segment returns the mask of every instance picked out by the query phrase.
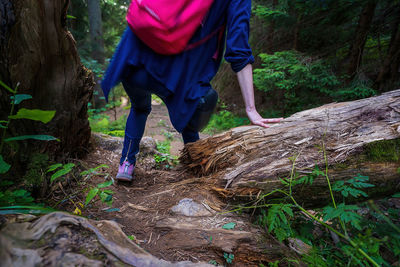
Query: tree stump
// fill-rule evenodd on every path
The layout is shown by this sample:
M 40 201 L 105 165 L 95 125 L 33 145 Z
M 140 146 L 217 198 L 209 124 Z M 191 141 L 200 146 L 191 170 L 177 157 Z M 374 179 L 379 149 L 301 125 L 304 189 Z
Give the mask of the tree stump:
M 11 123 L 9 131 L 10 135 L 40 134 L 48 134 L 58 138 L 61 142 L 36 142 L 37 150 L 51 152 L 53 156 L 57 153 L 69 156 L 81 156 L 86 154 L 90 137 L 90 130 L 87 111 L 87 105 L 91 97 L 93 88 L 93 74 L 81 64 L 75 41 L 66 26 L 67 14 L 69 0 L 54 1 L 50 0 L 0 0 L 0 11 L 1 26 L 0 35 L 0 80 L 15 89 L 19 83 L 18 94 L 30 94 L 33 98 L 20 104 L 17 108 L 23 108 L 50 110 L 56 110 L 56 114 L 53 120 L 47 125 L 26 120 L 16 120 Z M 0 119 L 6 119 L 10 111 L 10 94 L 1 87 L 0 92 Z M 32 146 L 21 146 L 19 150 L 21 154 L 33 152 Z

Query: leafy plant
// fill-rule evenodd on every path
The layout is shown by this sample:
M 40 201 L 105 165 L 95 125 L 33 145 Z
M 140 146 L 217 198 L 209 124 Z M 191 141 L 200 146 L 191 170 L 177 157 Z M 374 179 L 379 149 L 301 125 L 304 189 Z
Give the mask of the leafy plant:
M 31 195 L 31 193 L 23 189 L 17 189 L 15 190 L 11 190 L 3 191 L 5 192 L 0 191 L 0 206 L 25 205 L 32 206 L 36 203 L 34 203 L 34 199 Z
M 273 204 L 269 205 L 268 213 L 262 208 L 261 213 L 258 217 L 258 224 L 264 227 L 268 227 L 268 231 L 273 233 L 277 237 L 279 241 L 282 241 L 293 235 L 292 230 L 290 226 L 290 219 L 294 216 L 291 204 Z
M 85 204 L 86 207 L 97 195 L 101 201 L 101 202 L 105 203 L 110 206 L 111 206 L 113 201 L 112 196 L 114 192 L 108 189 L 103 189 L 110 186 L 114 183 L 111 181 L 112 180 L 97 184 L 97 186 L 90 189 L 86 197 Z
M 177 159 L 172 156 L 171 157 L 170 151 L 171 141 L 167 139 L 167 140 L 161 142 L 157 142 L 157 150 L 159 153 L 154 154 L 154 158 L 158 167 L 161 168 L 161 167 L 170 168 L 177 164 Z
M 4 144 L 10 142 L 15 141 L 19 141 L 31 139 L 47 141 L 59 140 L 54 137 L 47 135 L 27 135 L 5 138 L 11 120 L 20 119 L 26 119 L 31 120 L 40 121 L 44 123 L 49 123 L 55 115 L 55 111 L 47 111 L 36 109 L 30 109 L 22 108 L 18 110 L 16 114 L 14 114 L 15 105 L 19 105 L 22 101 L 27 100 L 33 98 L 29 95 L 25 94 L 17 94 L 18 85 L 15 89 L 12 89 L 0 80 L 0 84 L 7 92 L 12 93 L 11 100 L 11 108 L 10 113 L 7 120 L 0 121 L 0 125 L 3 130 L 3 133 L 0 141 L 0 175 L 8 172 L 11 166 L 11 165 L 5 162 L 3 157 L 1 154 L 2 153 Z
M 344 196 L 342 197 L 347 197 L 350 195 L 354 197 L 355 198 L 357 198 L 361 196 L 366 197 L 368 196 L 362 189 L 373 187 L 375 186 L 367 182 L 369 179 L 369 177 L 358 174 L 357 176 L 346 181 L 338 181 L 333 185 L 332 190 L 338 192 L 339 192 Z
M 51 175 L 50 180 L 50 182 L 52 182 L 61 177 L 71 172 L 75 165 L 74 163 L 69 163 L 65 164 L 58 163 L 48 167 L 47 173 L 53 172 L 54 171 L 58 169 L 58 171 L 57 171 Z M 59 169 L 60 168 L 62 169 Z
M 108 177 L 108 174 L 100 172 L 99 171 L 100 169 L 105 168 L 109 168 L 109 166 L 105 164 L 102 164 L 100 165 L 81 172 L 80 175 L 84 177 L 85 180 L 89 179 L 94 176 L 104 176 Z
M 224 252 L 223 257 L 224 255 L 224 258 L 228 264 L 232 264 L 232 263 L 234 259 L 234 254 Z
M 163 130 L 162 133 L 166 138 L 167 140 L 172 141 L 174 137 L 174 134 L 171 132 Z
M 283 103 L 284 107 L 284 115 L 288 115 L 306 108 L 310 108 L 320 103 L 321 96 L 332 96 L 340 82 L 338 78 L 333 74 L 329 67 L 319 60 L 308 57 L 296 51 L 284 51 L 271 54 L 261 54 L 259 55 L 263 63 L 261 68 L 254 70 L 254 82 L 258 90 L 266 92 L 279 102 Z
M 377 238 L 378 230 L 382 228 L 382 219 L 393 231 L 391 237 L 397 240 L 400 233 L 400 229 L 370 201 L 371 206 L 378 214 L 376 222 L 367 221 L 358 212 L 361 207 L 354 205 L 348 205 L 343 202 L 337 205 L 333 196 L 333 192 L 340 192 L 344 199 L 348 197 L 357 198 L 368 195 L 362 190 L 372 187 L 367 176 L 358 175 L 345 181 L 338 181 L 331 187 L 332 205 L 326 207 L 313 213 L 305 209 L 297 203 L 292 194 L 292 186 L 311 184 L 316 176 L 322 176 L 328 179 L 327 170 L 321 172 L 317 166 L 308 177 L 298 177 L 294 169 L 296 157 L 293 157 L 293 169 L 290 177 L 281 181 L 287 186 L 287 190 L 278 189 L 260 197 L 259 201 L 268 195 L 279 193 L 284 194 L 283 203 L 267 203 L 263 205 L 267 209 L 262 209 L 257 222 L 268 229 L 282 242 L 289 237 L 295 237 L 305 241 L 314 247 L 308 255 L 304 255 L 303 260 L 312 266 L 371 266 L 388 266 L 387 261 L 381 256 L 380 251 L 390 246 L 390 250 L 396 253 L 400 252 L 399 242 L 391 242 L 389 246 L 386 237 Z M 338 246 L 342 252 L 335 250 L 334 246 L 328 246 L 325 240 L 314 240 L 310 234 L 316 223 L 334 233 L 342 239 Z M 385 228 L 384 236 L 389 234 L 388 228 Z M 301 214 L 296 214 L 294 210 L 300 210 Z M 311 218 L 315 223 L 309 223 Z M 343 253 L 347 256 L 343 259 Z
M 167 125 L 165 121 L 165 120 L 160 119 L 158 123 L 157 122 L 157 126 L 162 127 L 166 127 Z

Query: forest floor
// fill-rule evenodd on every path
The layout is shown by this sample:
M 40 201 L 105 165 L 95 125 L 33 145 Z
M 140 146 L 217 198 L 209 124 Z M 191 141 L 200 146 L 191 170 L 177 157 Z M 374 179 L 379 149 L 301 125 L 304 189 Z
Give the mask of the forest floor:
M 133 183 L 115 183 L 108 188 L 114 191 L 112 209 L 100 201 L 96 202 L 82 211 L 82 215 L 92 219 L 101 220 L 113 220 L 120 224 L 124 233 L 140 246 L 157 258 L 173 262 L 184 261 L 201 262 L 224 265 L 229 261 L 228 257 L 234 258 L 233 266 L 258 266 L 258 263 L 278 260 L 277 255 L 290 254 L 285 247 L 274 240 L 270 240 L 274 245 L 267 243 L 260 246 L 259 241 L 263 236 L 265 231 L 252 223 L 250 216 L 244 216 L 233 213 L 222 213 L 231 209 L 218 192 L 212 189 L 212 182 L 204 178 L 197 178 L 181 170 L 178 165 L 172 169 L 158 169 L 147 166 L 145 161 L 138 160 Z M 171 148 L 170 152 L 172 156 L 178 156 L 183 145 L 180 135 L 175 131 L 170 123 L 165 105 L 155 104 L 148 119 L 144 136 L 151 136 L 158 142 L 166 140 L 166 132 L 170 133 Z M 120 148 L 109 148 L 98 143 L 93 146 L 93 150 L 83 162 L 86 168 L 93 168 L 102 164 L 110 166 L 104 171 L 115 177 L 117 172 L 120 154 Z M 187 209 L 195 214 L 188 216 L 170 210 L 185 198 L 193 200 L 197 206 Z M 281 251 L 262 256 L 260 249 L 265 249 L 265 246 L 278 247 Z M 104 176 L 95 176 L 90 179 L 91 186 L 104 182 Z M 117 109 L 117 118 L 129 110 Z M 201 135 L 202 139 L 207 136 Z M 228 224 L 232 227 L 223 226 Z

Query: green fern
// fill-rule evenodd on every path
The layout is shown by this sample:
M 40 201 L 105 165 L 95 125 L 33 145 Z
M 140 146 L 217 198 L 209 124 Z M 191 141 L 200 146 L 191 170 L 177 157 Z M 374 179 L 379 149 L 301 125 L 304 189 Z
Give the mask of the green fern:
M 323 217 L 325 221 L 333 220 L 334 219 L 339 218 L 345 223 L 349 223 L 354 227 L 359 230 L 361 230 L 361 226 L 360 225 L 362 217 L 354 211 L 359 209 L 359 207 L 355 205 L 347 205 L 343 203 L 341 203 L 336 208 L 329 206 L 325 207 L 323 210 L 324 217 Z
M 358 174 L 357 176 L 346 181 L 338 181 L 332 186 L 333 191 L 340 192 L 344 197 L 348 197 L 350 195 L 356 198 L 361 197 L 359 196 L 368 197 L 368 194 L 361 190 L 359 189 L 374 187 L 374 185 L 366 182 L 369 180 L 369 177 Z
M 273 232 L 280 242 L 287 238 L 290 237 L 292 232 L 288 218 L 294 216 L 292 209 L 293 204 L 278 204 L 273 206 L 268 210 L 267 223 L 269 232 Z

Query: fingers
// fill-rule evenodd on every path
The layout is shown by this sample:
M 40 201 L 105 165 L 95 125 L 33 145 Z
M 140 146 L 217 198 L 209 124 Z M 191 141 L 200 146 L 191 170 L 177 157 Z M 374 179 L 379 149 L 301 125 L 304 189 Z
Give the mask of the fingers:
M 270 123 L 278 123 L 282 121 L 284 119 L 282 118 L 274 118 L 272 119 L 262 119 L 252 122 L 253 125 L 257 125 L 265 128 L 269 128 L 271 126 L 267 124 Z
M 278 123 L 282 121 L 284 119 L 282 118 L 275 118 L 271 119 L 262 119 L 262 122 L 265 123 Z
M 261 121 L 257 121 L 252 124 L 259 126 L 266 128 L 268 128 L 271 127 L 267 124 Z

